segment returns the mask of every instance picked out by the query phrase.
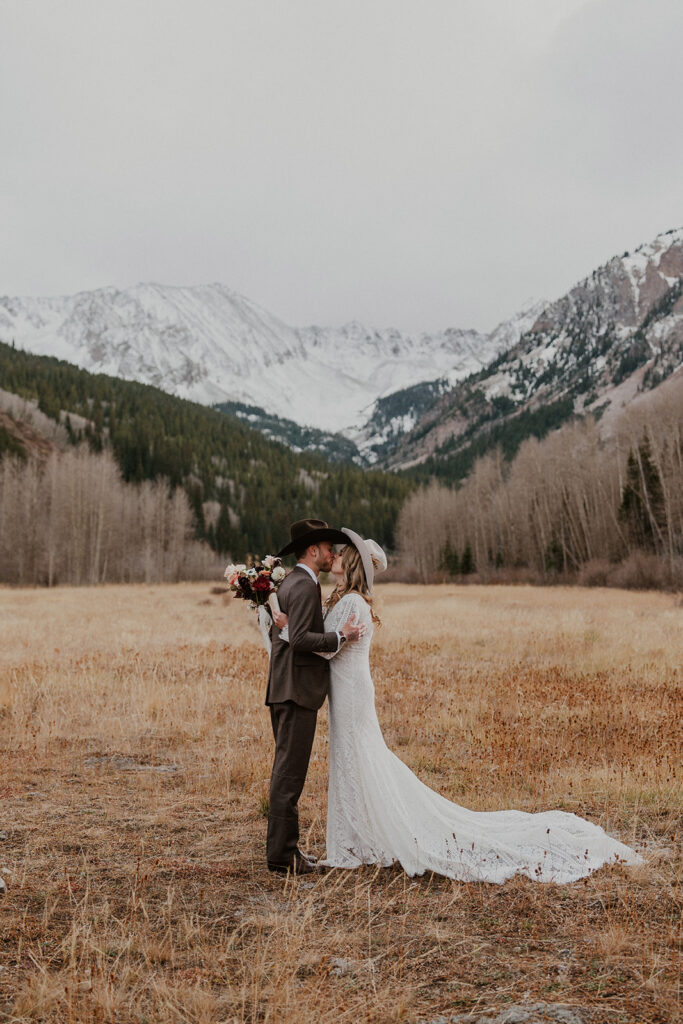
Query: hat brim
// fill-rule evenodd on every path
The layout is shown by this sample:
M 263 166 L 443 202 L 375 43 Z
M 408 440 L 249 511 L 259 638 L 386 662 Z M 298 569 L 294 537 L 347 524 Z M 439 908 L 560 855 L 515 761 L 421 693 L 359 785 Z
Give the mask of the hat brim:
M 369 549 L 364 539 L 353 530 L 346 528 L 342 528 L 342 532 L 346 535 L 346 540 L 351 542 L 355 548 L 359 551 L 365 575 L 368 591 L 372 596 L 373 592 L 374 577 L 375 572 L 371 554 Z
M 277 553 L 277 557 L 283 557 L 296 551 L 316 544 L 321 541 L 329 541 L 333 543 L 347 544 L 349 539 L 344 532 L 331 528 L 321 528 L 309 532 L 292 541 Z

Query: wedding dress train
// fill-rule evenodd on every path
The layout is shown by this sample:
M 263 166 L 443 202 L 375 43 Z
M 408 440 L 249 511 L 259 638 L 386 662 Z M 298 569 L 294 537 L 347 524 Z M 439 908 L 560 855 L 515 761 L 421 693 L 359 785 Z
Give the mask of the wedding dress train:
M 459 880 L 501 883 L 519 873 L 541 882 L 569 883 L 610 862 L 641 863 L 641 857 L 627 846 L 607 835 L 603 829 L 569 812 L 549 811 L 533 814 L 514 810 L 478 812 L 459 806 L 429 788 L 385 745 L 375 708 L 375 694 L 368 661 L 373 628 L 369 607 L 358 594 L 347 594 L 327 614 L 325 629 L 336 630 L 353 614 L 368 628 L 365 637 L 355 644 L 347 644 L 331 661 L 329 704 L 330 751 L 326 865 L 351 869 L 363 864 L 389 865 L 398 861 L 410 876 L 432 871 Z

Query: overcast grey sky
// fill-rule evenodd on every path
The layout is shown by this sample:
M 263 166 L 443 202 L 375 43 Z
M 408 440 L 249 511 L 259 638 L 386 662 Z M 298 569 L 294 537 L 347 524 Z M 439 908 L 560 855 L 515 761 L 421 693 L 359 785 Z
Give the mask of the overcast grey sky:
M 63 294 L 110 284 L 124 287 L 143 281 L 183 284 L 222 281 L 293 324 L 339 324 L 351 320 L 412 330 L 457 326 L 489 329 L 531 297 L 554 298 L 609 257 L 683 223 L 683 0 L 142 0 L 0 0 L 0 294 Z

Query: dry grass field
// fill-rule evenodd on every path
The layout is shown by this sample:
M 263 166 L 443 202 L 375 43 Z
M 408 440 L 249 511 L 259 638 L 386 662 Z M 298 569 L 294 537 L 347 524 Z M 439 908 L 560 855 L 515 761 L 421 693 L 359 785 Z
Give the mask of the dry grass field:
M 519 877 L 501 886 L 459 883 L 432 876 L 408 878 L 399 868 L 330 873 L 311 884 L 268 874 L 264 863 L 265 809 L 273 743 L 263 702 L 266 662 L 253 617 L 241 603 L 212 594 L 209 584 L 0 591 L 0 873 L 8 887 L 0 902 L 0 1021 L 189 1023 L 282 1022 L 317 1024 L 431 1020 L 534 1002 L 568 1005 L 583 1022 L 674 1022 L 680 1016 L 681 884 L 680 836 L 681 668 L 683 664 L 683 609 L 679 596 L 599 590 L 387 585 L 378 589 L 382 622 L 372 654 L 379 715 L 388 743 L 429 785 L 470 808 L 568 809 L 585 816 L 647 853 L 642 868 L 609 867 L 572 886 L 541 885 Z M 323 710 L 301 811 L 307 847 L 324 852 L 328 724 Z

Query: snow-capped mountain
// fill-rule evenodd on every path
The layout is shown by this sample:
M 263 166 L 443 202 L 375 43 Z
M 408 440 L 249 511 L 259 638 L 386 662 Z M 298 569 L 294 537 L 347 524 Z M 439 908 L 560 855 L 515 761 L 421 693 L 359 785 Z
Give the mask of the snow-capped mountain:
M 394 466 L 413 464 L 433 455 L 457 454 L 466 445 L 482 447 L 481 438 L 490 435 L 502 423 L 515 421 L 516 432 L 522 435 L 520 415 L 524 414 L 533 433 L 531 416 L 545 409 L 543 421 L 557 424 L 574 413 L 598 412 L 608 427 L 614 412 L 635 398 L 638 393 L 656 386 L 683 367 L 683 228 L 662 233 L 652 241 L 601 266 L 560 299 L 546 306 L 512 346 L 503 349 L 501 355 L 485 370 L 445 393 L 424 415 L 413 432 L 398 445 L 391 461 Z
M 456 381 L 485 366 L 509 340 L 508 323 L 489 335 L 470 330 L 450 329 L 431 334 L 409 335 L 393 329 L 371 330 L 354 321 L 340 328 L 292 328 L 251 301 L 220 284 L 179 288 L 145 283 L 126 290 L 109 287 L 61 298 L 0 298 L 0 339 L 13 342 L 27 351 L 65 359 L 88 370 L 141 381 L 204 404 L 236 402 L 265 409 L 267 413 L 326 431 L 360 432 L 379 399 L 421 381 Z
M 222 284 L 178 288 L 147 283 L 124 291 L 112 287 L 61 298 L 0 298 L 0 340 L 11 341 L 30 352 L 57 356 L 89 370 L 144 382 L 204 404 L 218 405 L 294 448 L 316 449 L 331 457 L 398 466 L 451 452 L 513 418 L 552 404 L 548 421 L 599 408 L 608 423 L 610 411 L 664 379 L 683 364 L 683 229 L 677 229 L 608 262 L 554 303 L 531 303 L 489 334 L 456 329 L 411 335 L 394 329 L 373 330 L 354 321 L 342 327 L 292 327 Z

